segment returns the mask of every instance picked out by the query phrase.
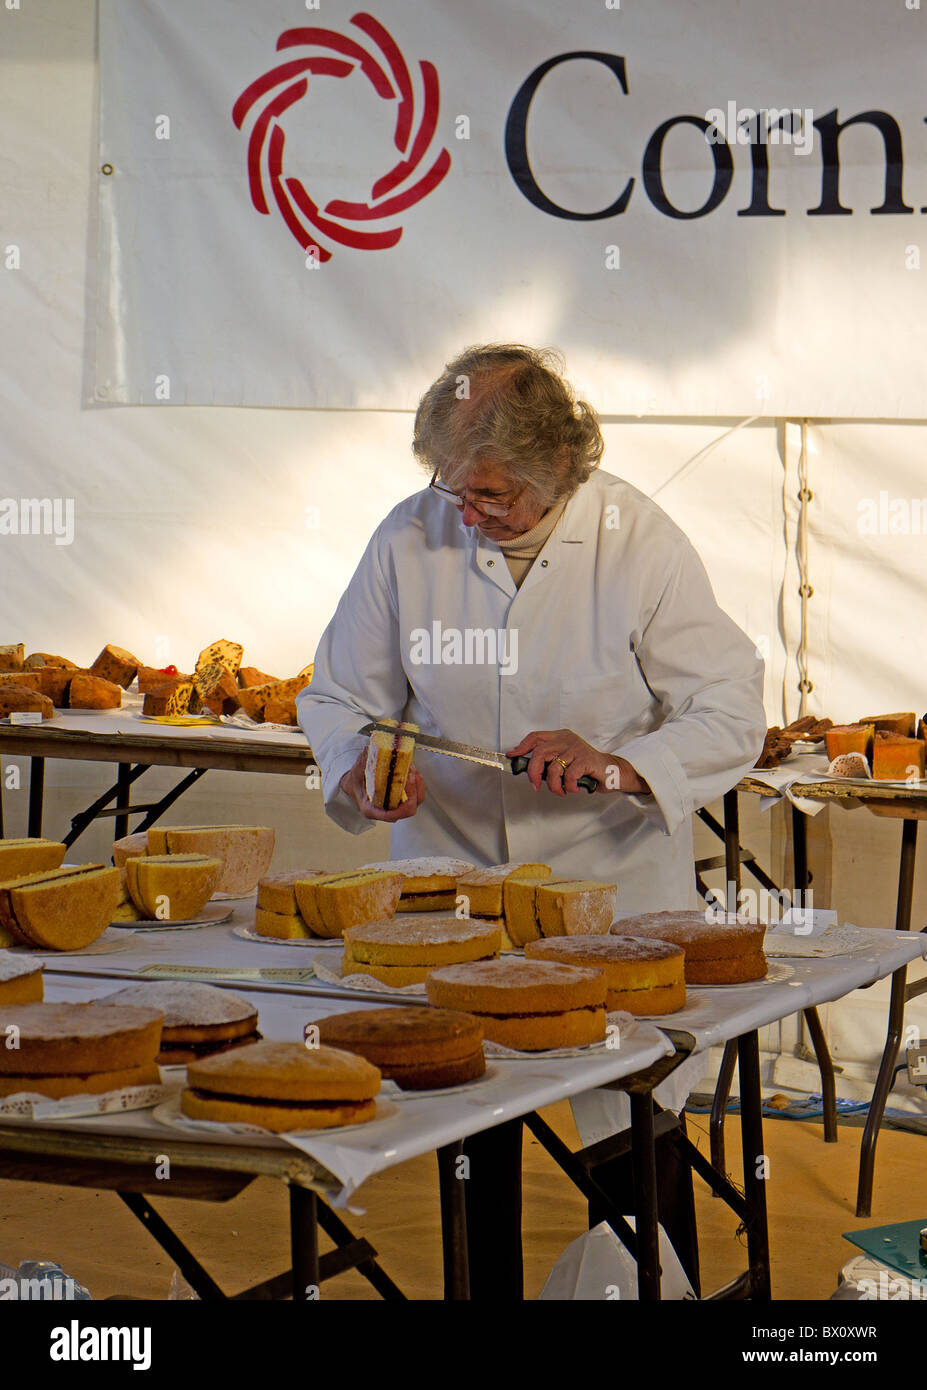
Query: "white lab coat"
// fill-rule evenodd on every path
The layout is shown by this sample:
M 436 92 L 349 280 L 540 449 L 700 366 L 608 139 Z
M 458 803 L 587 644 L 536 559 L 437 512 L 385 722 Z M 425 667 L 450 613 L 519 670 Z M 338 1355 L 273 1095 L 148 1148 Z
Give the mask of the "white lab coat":
M 426 782 L 427 799 L 416 815 L 391 827 L 391 857 L 450 855 L 483 864 L 517 861 L 548 862 L 557 874 L 618 881 L 618 911 L 686 907 L 695 901 L 690 813 L 732 787 L 755 762 L 767 727 L 762 704 L 763 665 L 751 641 L 717 605 L 704 569 L 690 542 L 656 504 L 625 482 L 598 469 L 573 497 L 518 590 L 498 546 L 462 524 L 459 511 L 428 488 L 397 504 L 373 536 L 316 653 L 313 685 L 298 698 L 299 718 L 322 772 L 327 813 L 342 827 L 357 834 L 372 826 L 338 786 L 367 740 L 356 733 L 368 719 L 389 716 L 411 720 L 430 734 L 497 750 L 513 747 L 531 730 L 570 727 L 598 749 L 625 757 L 652 788 L 652 797 L 578 793 L 565 798 L 531 788 L 527 778 L 419 749 L 415 761 Z M 437 620 L 446 643 L 447 629 L 503 629 L 506 655 L 517 654 L 517 670 L 479 662 L 422 664 L 422 629 L 431 636 Z

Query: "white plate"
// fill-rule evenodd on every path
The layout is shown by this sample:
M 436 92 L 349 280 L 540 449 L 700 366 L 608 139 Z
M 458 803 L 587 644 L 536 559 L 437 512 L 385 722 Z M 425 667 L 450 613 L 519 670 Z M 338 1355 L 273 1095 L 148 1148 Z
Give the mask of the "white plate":
M 133 944 L 129 939 L 136 924 L 131 924 L 128 930 L 114 932 L 112 927 L 107 927 L 103 933 L 96 941 L 85 947 L 72 951 L 55 951 L 45 947 L 10 946 L 3 948 L 17 953 L 30 954 L 39 952 L 49 957 L 49 962 L 64 957 L 111 953 L 127 949 Z
M 147 716 L 136 712 L 133 716 L 141 721 L 163 724 L 167 721 L 166 727 L 196 727 L 206 725 L 217 725 L 221 722 L 218 717 L 205 715 L 157 716 Z M 175 717 L 178 722 L 174 723 Z
M 286 1139 L 275 1132 L 247 1123 L 236 1124 L 190 1118 L 180 1111 L 180 1092 L 157 1105 L 152 1113 L 155 1120 L 168 1127 L 192 1133 L 207 1133 L 225 1137 L 241 1136 L 258 1145 L 275 1147 L 286 1143 Z M 292 1131 L 288 1132 L 304 1139 L 324 1139 L 331 1135 L 341 1135 L 347 1132 L 359 1131 L 368 1132 L 375 1124 L 394 1119 L 401 1114 L 400 1108 L 393 1100 L 378 1097 L 376 1101 L 376 1116 L 374 1120 L 323 1129 Z
M 68 1097 L 58 1101 L 33 1093 L 20 1093 L 16 1096 L 0 1098 L 0 1123 L 41 1123 L 52 1120 L 151 1108 L 169 1100 L 172 1089 L 170 1082 L 121 1088 L 106 1093 Z M 41 1106 L 43 1113 L 36 1116 L 33 1111 L 33 1105 Z
M 232 909 L 217 906 L 205 908 L 198 918 L 173 921 L 152 919 L 141 919 L 123 922 L 115 921 L 109 925 L 116 930 L 150 931 L 181 930 L 204 926 L 212 926 L 227 921 L 232 915 Z
M 232 934 L 246 940 L 279 946 L 316 947 L 328 947 L 343 948 L 344 943 L 341 937 L 332 939 L 326 938 L 302 938 L 288 939 L 265 936 L 256 932 L 253 928 L 245 926 L 235 926 Z
M 769 962 L 766 976 L 761 979 L 739 982 L 731 982 L 715 984 L 710 984 L 701 982 L 693 983 L 691 987 L 698 990 L 709 989 L 741 989 L 762 986 L 771 983 L 778 983 L 790 978 L 794 973 L 794 967 L 776 959 Z
M 424 997 L 427 993 L 425 983 L 419 982 L 404 986 L 390 985 L 365 972 L 353 972 L 349 975 L 342 975 L 340 971 L 330 970 L 327 965 L 317 964 L 315 968 L 316 978 L 325 983 L 350 989 L 355 989 L 375 995 L 389 995 L 395 997 Z
M 500 1079 L 502 1075 L 498 1068 L 488 1062 L 485 1071 L 479 1076 L 469 1081 L 446 1087 L 430 1089 L 413 1089 L 403 1090 L 395 1083 L 384 1078 L 383 1084 L 385 1088 L 384 1093 L 390 1101 L 401 1102 L 424 1098 L 441 1097 L 472 1091 L 480 1085 Z

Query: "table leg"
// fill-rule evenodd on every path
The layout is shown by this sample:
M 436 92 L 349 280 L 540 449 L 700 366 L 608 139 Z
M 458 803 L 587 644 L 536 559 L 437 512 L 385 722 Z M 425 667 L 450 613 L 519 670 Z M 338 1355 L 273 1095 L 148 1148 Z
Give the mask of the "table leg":
M 199 1298 L 204 1301 L 223 1300 L 227 1296 L 155 1209 L 151 1205 L 143 1194 L 134 1192 L 118 1192 L 118 1196 L 148 1231 L 151 1236 L 171 1258 Z
M 444 1300 L 458 1301 L 469 1299 L 469 1275 L 467 1255 L 466 1187 L 463 1175 L 463 1140 L 437 1149 L 441 1215 L 444 1285 Z
M 838 1138 L 836 1108 L 836 1090 L 834 1066 L 816 1007 L 804 1009 L 803 1014 L 812 1042 L 821 1075 L 823 1124 L 825 1143 L 836 1143 Z
M 45 762 L 44 757 L 32 757 L 30 761 L 30 778 L 28 812 L 28 836 L 32 838 L 41 838 L 42 834 Z
M 631 1094 L 631 1146 L 634 1177 L 635 1231 L 637 1238 L 637 1258 L 638 1296 L 641 1301 L 658 1301 L 661 1297 L 661 1271 L 659 1259 L 659 1238 L 653 1100 L 652 1092 Z
M 737 1041 L 741 1115 L 741 1127 L 745 1197 L 748 1209 L 746 1228 L 752 1298 L 765 1301 L 771 1300 L 768 1233 L 765 1181 L 767 1165 L 763 1142 L 758 1033 L 754 1031 L 740 1036 Z
M 294 1183 L 290 1185 L 290 1219 L 293 1295 L 294 1302 L 319 1297 L 320 1284 L 317 1215 L 317 1198 L 315 1192 Z
M 117 767 L 117 786 L 116 803 L 117 807 L 129 806 L 131 797 L 132 773 L 131 764 L 119 763 Z M 116 815 L 114 825 L 114 839 L 120 839 L 129 834 L 129 815 Z
M 906 965 L 893 973 L 886 1041 L 861 1143 L 856 1213 L 860 1217 L 871 1216 L 871 1206 L 876 1144 L 890 1088 L 902 1035 L 906 997 Z M 910 931 L 913 896 L 918 821 L 914 819 L 904 819 L 902 826 L 902 839 L 895 930 Z
M 818 1013 L 814 1007 L 802 1012 L 810 1036 L 821 1075 L 823 1124 L 825 1142 L 837 1142 L 836 1086 L 834 1068 Z M 806 906 L 810 878 L 807 849 L 807 816 L 792 805 L 793 859 L 793 888 L 796 905 Z
M 464 1177 L 470 1292 L 471 1300 L 505 1302 L 521 1301 L 523 1296 L 522 1215 L 522 1121 L 520 1117 L 468 1137 L 464 1142 Z
M 807 819 L 804 814 L 792 805 L 791 810 L 793 841 L 793 887 L 798 898 L 798 905 L 803 905 L 809 884 L 807 845 Z
M 898 894 L 896 912 L 895 930 L 902 931 L 910 930 L 913 900 L 917 839 L 918 821 L 912 818 L 903 820 Z
M 729 912 L 737 912 L 737 898 L 741 884 L 741 868 L 739 834 L 739 802 L 737 790 L 733 789 L 725 793 L 723 800 L 724 831 L 726 870 L 725 901 Z M 734 903 L 730 901 L 732 883 L 734 886 L 733 893 Z
M 741 882 L 741 866 L 739 836 L 739 800 L 736 788 L 724 794 L 723 806 L 726 876 L 725 899 L 728 913 L 736 913 Z M 712 1165 L 721 1173 L 725 1171 L 724 1140 L 724 1119 L 734 1072 L 736 1049 L 733 1041 L 728 1041 L 725 1046 L 714 1095 L 710 1119 L 710 1148 Z
M 725 1043 L 714 1095 L 710 1118 L 710 1151 L 712 1166 L 720 1173 L 725 1173 L 725 1153 L 724 1122 L 737 1056 L 736 1042 L 729 1040 Z M 713 1196 L 719 1195 L 713 1192 Z

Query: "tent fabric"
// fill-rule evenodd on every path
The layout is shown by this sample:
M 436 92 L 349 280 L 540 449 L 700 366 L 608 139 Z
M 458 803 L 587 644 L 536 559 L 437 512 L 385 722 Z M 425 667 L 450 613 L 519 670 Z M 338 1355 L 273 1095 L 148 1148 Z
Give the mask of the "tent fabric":
M 3 641 L 90 661 L 107 641 L 126 646 L 145 660 L 187 668 L 202 647 L 220 636 L 243 642 L 247 661 L 283 676 L 305 666 L 375 526 L 394 504 L 426 481 L 411 455 L 409 410 L 318 410 L 108 405 L 94 401 L 98 160 L 95 6 L 91 0 L 51 0 L 4 13 L 0 111 L 6 138 L 0 173 L 0 282 L 5 330 L 0 342 L 3 469 L 0 505 Z M 811 711 L 847 720 L 880 708 L 922 710 L 925 702 L 919 673 L 927 538 L 924 534 L 923 422 L 821 419 L 809 428 L 809 662 Z M 735 429 L 757 409 L 708 418 L 658 416 L 641 400 L 638 414 L 605 414 L 606 467 L 654 497 L 694 541 L 719 601 L 767 658 L 766 709 L 771 722 L 797 715 L 798 594 L 795 561 L 798 426 L 768 412 Z M 845 918 L 891 926 L 900 826 L 860 812 L 826 811 L 831 837 L 817 852 L 834 860 L 828 893 Z M 191 815 L 245 817 L 260 780 L 261 815 L 278 806 L 293 864 L 299 826 L 308 825 L 322 847 L 328 829 L 321 815 L 305 820 L 305 791 L 299 779 L 233 779 L 235 800 L 210 773 Z M 875 992 L 828 1007 L 828 1023 L 844 1057 L 870 1069 L 884 1039 L 884 1014 Z M 71 762 L 48 765 L 50 831 L 102 790 L 111 769 Z M 555 318 L 543 324 L 514 312 L 492 330 L 565 347 Z M 744 807 L 745 840 L 769 862 L 770 822 Z M 25 799 L 4 782 L 7 834 L 25 834 Z M 441 351 L 409 369 L 410 402 L 442 367 Z M 914 926 L 927 922 L 927 857 L 922 852 L 915 894 Z M 293 346 L 296 360 L 309 362 L 316 351 L 308 325 Z M 896 336 L 916 365 L 919 353 L 902 315 Z M 340 836 L 328 842 L 337 867 L 350 861 Z M 106 822 L 88 838 L 96 855 L 105 847 Z M 714 328 L 704 341 L 708 358 L 716 345 Z M 917 218 L 869 220 L 910 226 Z M 567 350 L 567 372 L 583 364 Z M 927 1019 L 923 1000 L 908 1015 Z
M 100 0 L 101 122 L 96 187 L 101 209 L 94 399 L 112 403 L 410 409 L 428 375 L 464 343 L 510 339 L 558 344 L 596 409 L 617 414 L 924 418 L 927 392 L 920 364 L 927 343 L 920 258 L 925 149 L 919 16 L 900 3 L 875 18 L 868 0 L 787 0 L 773 8 L 720 0 L 695 12 L 689 0 L 649 5 L 564 7 L 558 0 L 380 1 L 372 14 L 335 0 L 295 18 L 292 0 L 147 0 L 143 6 Z

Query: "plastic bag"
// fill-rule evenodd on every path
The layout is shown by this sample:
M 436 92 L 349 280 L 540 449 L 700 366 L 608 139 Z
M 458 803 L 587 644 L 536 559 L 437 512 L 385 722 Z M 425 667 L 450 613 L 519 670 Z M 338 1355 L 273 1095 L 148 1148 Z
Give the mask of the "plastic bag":
M 555 1264 L 539 1296 L 540 1300 L 621 1301 L 637 1301 L 637 1264 L 608 1225 L 603 1222 L 581 1236 L 566 1248 Z M 664 1301 L 695 1299 L 696 1295 L 662 1226 L 659 1226 L 659 1254 L 662 1271 L 661 1296 Z M 628 1223 L 634 1228 L 634 1216 L 627 1216 Z

